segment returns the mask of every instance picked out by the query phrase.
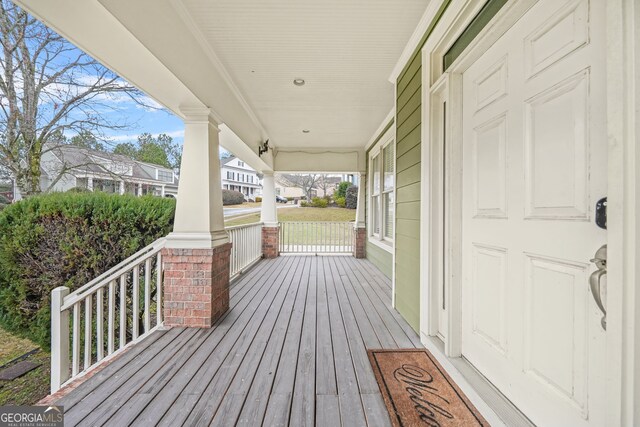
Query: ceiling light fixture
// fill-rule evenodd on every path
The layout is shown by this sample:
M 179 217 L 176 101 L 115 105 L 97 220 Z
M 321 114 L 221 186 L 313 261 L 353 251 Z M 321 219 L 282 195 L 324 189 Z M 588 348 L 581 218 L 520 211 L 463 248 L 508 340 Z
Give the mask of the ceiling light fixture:
M 293 84 L 297 86 L 301 86 L 305 85 L 305 80 L 300 78 L 297 78 L 293 80 Z
M 305 129 L 301 131 L 306 134 L 311 132 L 309 131 L 311 130 Z

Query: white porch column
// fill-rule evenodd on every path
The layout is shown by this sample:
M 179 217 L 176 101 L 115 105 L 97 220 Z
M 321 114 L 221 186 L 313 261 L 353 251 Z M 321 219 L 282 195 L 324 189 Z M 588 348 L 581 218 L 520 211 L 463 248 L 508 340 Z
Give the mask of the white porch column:
M 355 228 L 366 228 L 365 218 L 366 192 L 366 173 L 362 172 L 358 174 L 358 196 L 356 214 L 355 224 Z
M 161 187 L 161 197 L 165 197 L 166 195 L 166 187 L 167 186 L 163 185 Z
M 137 186 L 137 196 L 142 196 L 143 194 L 143 185 L 142 183 L 138 183 Z
M 169 234 L 167 246 L 177 248 L 212 248 L 228 243 L 229 239 L 224 227 L 219 150 L 219 131 L 218 126 L 208 109 L 184 109 L 185 118 L 185 132 L 176 210 L 173 233 Z
M 276 205 L 275 182 L 273 172 L 264 172 L 263 183 L 263 192 L 261 212 L 261 220 L 265 227 L 274 227 L 278 226 L 277 211 Z
M 87 180 L 87 188 L 89 191 L 93 191 L 93 177 L 88 177 Z
M 358 196 L 356 212 L 356 217 L 354 225 L 353 254 L 356 258 L 366 258 L 366 239 L 367 237 L 365 215 L 366 197 L 366 173 L 360 172 L 358 175 Z
M 126 190 L 125 189 L 125 183 L 124 181 L 120 181 L 119 186 L 119 193 L 120 195 L 124 195 Z

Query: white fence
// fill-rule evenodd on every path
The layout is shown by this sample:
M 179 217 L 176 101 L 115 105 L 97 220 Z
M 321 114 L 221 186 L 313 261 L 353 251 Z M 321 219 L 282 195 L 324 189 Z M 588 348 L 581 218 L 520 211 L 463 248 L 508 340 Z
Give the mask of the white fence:
M 68 382 L 82 374 L 105 358 L 116 353 L 130 343 L 146 336 L 163 323 L 162 304 L 162 289 L 163 267 L 161 251 L 167 241 L 163 238 L 146 247 L 72 293 L 67 287 L 59 287 L 53 290 L 51 297 L 51 393 L 55 392 Z M 262 257 L 262 223 L 227 228 L 229 239 L 233 243 L 230 261 L 230 276 L 234 277 Z
M 72 293 L 67 287 L 59 287 L 53 290 L 51 298 L 52 313 L 51 338 L 51 393 L 55 392 L 65 384 L 105 358 L 124 348 L 129 343 L 146 336 L 162 323 L 162 266 L 161 251 L 167 241 L 163 238 L 144 248 L 114 267 Z M 73 318 L 69 319 L 72 311 Z
M 262 223 L 250 224 L 226 228 L 232 244 L 230 266 L 230 276 L 232 278 L 241 273 L 245 269 L 250 266 L 262 257 Z
M 353 232 L 354 222 L 280 222 L 280 253 L 352 253 L 353 249 L 353 240 L 354 236 Z

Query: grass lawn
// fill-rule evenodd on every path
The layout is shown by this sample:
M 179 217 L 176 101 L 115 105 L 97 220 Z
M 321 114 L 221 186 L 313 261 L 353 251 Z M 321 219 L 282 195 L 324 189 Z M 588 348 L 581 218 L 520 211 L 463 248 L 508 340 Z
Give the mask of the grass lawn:
M 41 364 L 41 366 L 23 376 L 11 381 L 0 381 L 0 406 L 5 405 L 32 405 L 48 395 L 50 388 L 50 354 L 40 350 L 22 360 Z M 10 361 L 30 351 L 38 348 L 38 346 L 30 341 L 12 335 L 0 328 L 0 341 L 2 344 L 0 347 L 0 366 L 7 364 Z
M 311 221 L 316 221 L 320 222 L 333 221 L 339 222 L 354 221 L 356 211 L 352 209 L 338 208 L 322 208 L 306 207 L 304 208 L 284 208 L 278 209 L 278 220 L 282 222 Z M 248 224 L 259 222 L 260 218 L 260 213 L 252 214 L 229 218 L 225 223 L 227 227 Z

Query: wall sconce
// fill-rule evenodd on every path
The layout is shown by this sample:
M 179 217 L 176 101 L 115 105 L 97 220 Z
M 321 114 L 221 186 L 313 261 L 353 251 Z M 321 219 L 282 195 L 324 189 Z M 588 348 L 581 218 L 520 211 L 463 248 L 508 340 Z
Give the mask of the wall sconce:
M 263 156 L 261 155 L 267 153 L 270 147 L 269 146 L 269 141 L 267 138 L 267 140 L 259 145 L 259 157 Z

